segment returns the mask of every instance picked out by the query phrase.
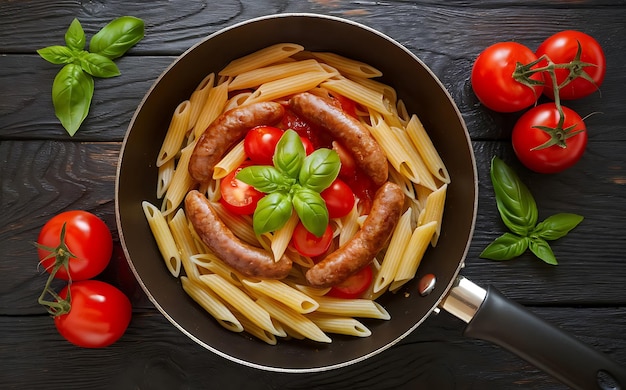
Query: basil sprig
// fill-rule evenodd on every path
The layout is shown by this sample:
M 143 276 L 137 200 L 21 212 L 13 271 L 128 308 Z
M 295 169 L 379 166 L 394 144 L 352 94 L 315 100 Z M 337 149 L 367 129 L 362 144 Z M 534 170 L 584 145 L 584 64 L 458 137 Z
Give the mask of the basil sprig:
M 80 23 L 77 19 L 73 20 L 65 34 L 65 46 L 55 45 L 37 50 L 38 54 L 44 59 L 54 64 L 64 65 L 55 77 L 52 88 L 52 99 L 55 110 L 55 114 L 70 136 L 74 135 L 88 114 L 94 91 L 94 77 L 108 78 L 120 75 L 120 71 L 112 60 L 121 56 L 144 36 L 144 22 L 140 19 L 129 16 L 123 16 L 112 21 L 92 37 L 90 44 L 89 51 L 85 51 L 86 41 L 86 36 Z
M 273 160 L 274 166 L 253 166 L 245 167 L 237 174 L 236 178 L 267 194 L 258 203 L 253 216 L 253 228 L 256 234 L 261 234 L 279 229 L 288 221 L 294 209 L 306 229 L 318 237 L 322 236 L 329 221 L 328 211 L 325 202 L 319 193 L 331 185 L 338 175 L 340 167 L 340 160 L 338 155 L 335 151 L 324 148 L 319 149 L 307 156 L 299 135 L 294 130 L 287 130 L 280 139 L 276 147 Z
M 494 241 L 483 250 L 479 257 L 495 260 L 509 260 L 519 256 L 529 249 L 538 258 L 551 265 L 558 265 L 557 260 L 548 242 L 563 237 L 584 219 L 581 215 L 566 213 L 560 213 L 553 215 L 538 223 L 538 212 L 536 203 L 530 191 L 519 178 L 515 172 L 498 157 L 493 157 L 491 165 L 490 175 L 496 198 L 497 208 L 504 223 L 511 232 L 505 233 Z

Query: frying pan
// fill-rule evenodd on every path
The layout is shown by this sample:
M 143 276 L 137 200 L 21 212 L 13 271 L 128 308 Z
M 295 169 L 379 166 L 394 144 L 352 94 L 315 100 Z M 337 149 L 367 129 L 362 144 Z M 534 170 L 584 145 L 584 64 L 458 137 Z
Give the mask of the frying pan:
M 469 135 L 459 111 L 444 87 L 426 65 L 394 40 L 368 27 L 339 18 L 312 14 L 281 14 L 250 20 L 216 32 L 192 47 L 167 68 L 147 93 L 131 121 L 121 150 L 116 183 L 116 217 L 122 245 L 133 273 L 149 298 L 168 320 L 194 341 L 218 355 L 250 367 L 279 372 L 316 372 L 343 367 L 366 359 L 392 346 L 417 328 L 432 311 L 443 308 L 467 322 L 466 335 L 494 342 L 512 351 L 572 387 L 591 388 L 619 384 L 626 388 L 626 371 L 606 357 L 537 318 L 490 287 L 486 291 L 460 275 L 474 230 L 477 205 L 477 172 Z M 371 64 L 383 72 L 382 81 L 394 87 L 409 111 L 420 117 L 448 168 L 451 180 L 448 190 L 441 235 L 437 247 L 429 249 L 419 268 L 416 278 L 399 293 L 383 295 L 378 301 L 392 314 L 389 321 L 363 321 L 372 331 L 372 336 L 364 338 L 333 335 L 333 342 L 327 345 L 299 340 L 280 340 L 277 346 L 271 346 L 246 335 L 225 330 L 184 293 L 179 280 L 166 270 L 141 208 L 141 202 L 147 200 L 156 203 L 156 158 L 173 112 L 178 104 L 189 97 L 197 85 L 208 73 L 220 70 L 231 60 L 279 42 L 295 42 L 312 51 L 329 51 Z

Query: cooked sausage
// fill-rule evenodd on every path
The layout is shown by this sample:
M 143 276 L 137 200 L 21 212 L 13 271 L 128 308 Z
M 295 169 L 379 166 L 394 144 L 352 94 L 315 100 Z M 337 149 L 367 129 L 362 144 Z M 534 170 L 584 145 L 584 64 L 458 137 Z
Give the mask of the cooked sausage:
M 221 220 L 206 197 L 197 190 L 192 190 L 186 195 L 185 202 L 186 213 L 196 231 L 203 242 L 221 259 L 236 270 L 247 276 L 265 279 L 282 279 L 288 275 L 292 267 L 292 261 L 285 256 L 278 261 L 274 261 L 274 257 L 264 250 L 245 243 L 235 236 L 232 232 Z
M 357 164 L 373 181 L 377 185 L 382 185 L 388 179 L 388 165 L 385 153 L 370 133 L 359 121 L 325 99 L 306 92 L 295 95 L 288 101 L 292 110 L 303 118 L 326 130 L 337 140 L 349 150 L 355 158 Z
M 396 183 L 387 182 L 377 190 L 374 198 L 372 208 L 360 230 L 346 243 L 307 271 L 306 278 L 310 285 L 317 287 L 327 287 L 339 284 L 353 274 L 369 264 L 390 238 L 400 217 L 404 202 L 404 194 L 402 190 Z
M 279 121 L 284 115 L 284 107 L 278 103 L 272 102 L 260 102 L 232 109 L 224 113 L 209 125 L 199 139 L 191 156 L 188 168 L 191 176 L 199 182 L 204 183 L 211 179 L 215 165 L 232 146 L 243 138 L 248 130 L 256 126 L 273 124 Z

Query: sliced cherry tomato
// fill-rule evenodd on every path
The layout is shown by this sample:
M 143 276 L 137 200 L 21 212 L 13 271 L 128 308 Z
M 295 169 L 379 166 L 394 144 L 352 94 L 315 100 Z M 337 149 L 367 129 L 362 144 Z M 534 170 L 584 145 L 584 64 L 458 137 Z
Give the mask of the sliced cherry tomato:
M 94 214 L 80 210 L 73 210 L 60 213 L 49 220 L 42 228 L 37 240 L 38 254 L 42 266 L 50 273 L 56 268 L 55 278 L 69 280 L 65 265 L 69 266 L 69 272 L 72 280 L 77 281 L 93 278 L 102 272 L 108 265 L 112 254 L 113 245 L 111 233 L 106 224 Z M 61 233 L 65 225 L 64 242 L 61 244 Z
M 327 294 L 329 296 L 339 298 L 350 299 L 359 298 L 368 288 L 372 282 L 373 274 L 371 267 L 369 265 L 349 277 L 343 282 L 337 285 L 333 286 Z
M 322 236 L 318 237 L 307 230 L 301 222 L 299 222 L 294 230 L 292 238 L 292 245 L 298 252 L 304 256 L 313 257 L 319 256 L 325 253 L 329 248 L 333 238 L 333 232 L 330 226 L 328 226 Z
M 55 326 L 60 334 L 66 339 L 77 346 L 89 348 L 100 348 L 110 345 L 119 339 L 124 333 L 129 325 L 132 314 L 131 303 L 124 293 L 110 284 L 96 280 L 86 280 L 73 283 L 69 285 L 71 306 L 68 313 L 61 314 L 54 317 Z M 63 299 L 67 298 L 68 287 L 66 286 L 58 295 Z
M 259 165 L 273 165 L 273 158 L 276 146 L 283 134 L 283 130 L 270 126 L 257 126 L 248 131 L 244 139 L 244 149 L 248 157 L 255 163 Z
M 306 155 L 309 155 L 315 151 L 315 149 L 312 143 L 308 138 L 304 136 L 300 136 L 301 139 L 305 150 Z
M 537 56 L 527 47 L 515 42 L 499 42 L 487 48 L 479 55 L 474 64 L 471 75 L 472 87 L 477 97 L 486 107 L 499 112 L 515 112 L 531 106 L 537 101 L 543 90 L 543 85 L 538 85 L 531 87 L 523 84 L 516 80 L 513 76 L 517 63 L 528 64 L 537 60 Z M 543 75 L 539 72 L 529 77 L 533 80 L 543 82 Z M 537 68 L 538 64 L 531 68 Z
M 515 153 L 521 162 L 530 169 L 539 173 L 556 173 L 564 170 L 574 165 L 581 157 L 586 147 L 587 141 L 587 134 L 586 127 L 581 117 L 574 111 L 566 107 L 561 106 L 564 114 L 563 130 L 560 134 L 558 129 L 555 138 L 564 140 L 546 148 L 537 148 L 553 139 L 551 133 L 537 127 L 541 126 L 553 129 L 557 127 L 560 116 L 555 103 L 545 103 L 531 109 L 522 115 L 515 125 L 512 134 L 512 142 Z
M 606 61 L 604 53 L 599 43 L 589 35 L 579 31 L 567 30 L 555 34 L 546 39 L 538 48 L 536 52 L 537 58 L 546 55 L 554 64 L 562 64 L 569 63 L 575 60 L 580 46 L 580 56 L 577 60 L 584 64 L 590 64 L 586 66 L 577 66 L 572 69 L 555 69 L 556 83 L 560 85 L 569 78 L 573 78 L 569 83 L 559 89 L 559 97 L 564 100 L 581 98 L 589 95 L 598 90 L 604 79 L 606 68 Z M 544 94 L 554 100 L 554 89 L 548 72 L 544 76 L 546 84 Z M 542 62 L 539 66 L 545 66 L 546 62 Z
M 340 218 L 345 216 L 352 210 L 355 200 L 355 196 L 352 190 L 345 182 L 340 179 L 336 179 L 329 187 L 324 190 L 320 194 L 324 200 L 329 214 L 329 218 Z
M 249 215 L 254 213 L 258 202 L 265 194 L 255 189 L 254 187 L 239 180 L 235 176 L 239 171 L 250 164 L 245 163 L 236 169 L 223 178 L 220 184 L 221 197 L 220 202 L 226 209 L 235 214 Z

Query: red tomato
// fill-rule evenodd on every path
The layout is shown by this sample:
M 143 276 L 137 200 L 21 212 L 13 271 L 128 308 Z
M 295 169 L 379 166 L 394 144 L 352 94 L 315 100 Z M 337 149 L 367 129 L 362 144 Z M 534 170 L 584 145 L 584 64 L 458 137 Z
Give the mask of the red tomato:
M 305 150 L 306 155 L 309 155 L 315 151 L 315 149 L 312 143 L 308 138 L 304 136 L 300 136 L 301 139 Z
M 565 64 L 575 60 L 578 49 L 578 43 L 580 43 L 581 53 L 579 60 L 583 63 L 587 63 L 592 65 L 571 69 L 555 69 L 556 81 L 559 86 L 570 77 L 575 77 L 568 84 L 559 90 L 559 97 L 565 100 L 585 97 L 598 90 L 604 79 L 606 68 L 606 62 L 604 53 L 599 43 L 593 37 L 578 31 L 568 30 L 554 34 L 543 42 L 536 51 L 537 58 L 545 55 L 556 64 Z M 546 72 L 545 76 L 546 87 L 543 94 L 554 99 L 554 90 L 549 73 Z M 593 82 L 579 76 L 585 72 Z M 540 66 L 545 66 L 547 62 L 543 62 Z
M 330 226 L 328 226 L 322 236 L 318 237 L 307 230 L 301 222 L 299 222 L 294 230 L 292 238 L 292 245 L 302 256 L 315 257 L 324 254 L 329 248 L 333 238 L 333 232 Z
M 250 164 L 245 163 L 236 169 L 223 178 L 220 184 L 220 189 L 221 195 L 220 202 L 226 209 L 235 214 L 239 214 L 248 215 L 253 214 L 258 202 L 265 194 L 255 189 L 254 187 L 239 180 L 235 176 L 239 171 Z
M 291 129 L 297 132 L 302 137 L 306 138 L 311 141 L 312 144 L 315 150 L 322 147 L 327 147 L 331 143 L 326 138 L 328 137 L 317 127 L 303 120 L 287 107 L 285 110 L 285 114 L 281 122 L 281 127 L 284 129 Z
M 336 179 L 329 187 L 324 190 L 320 194 L 324 200 L 329 214 L 329 218 L 340 218 L 348 214 L 352 210 L 355 200 L 355 195 L 351 189 L 345 182 L 340 179 Z
M 113 245 L 111 233 L 106 224 L 94 214 L 79 210 L 63 212 L 53 217 L 43 226 L 37 239 L 38 249 L 38 255 L 42 265 L 48 272 L 52 272 L 56 265 L 58 270 L 54 276 L 60 279 L 69 280 L 67 272 L 62 262 L 68 262 L 71 279 L 75 281 L 90 279 L 101 273 L 107 266 L 111 258 Z M 65 232 L 64 243 L 60 243 L 62 227 L 65 223 Z M 71 254 L 64 256 L 68 250 Z M 55 257 L 52 253 L 58 253 Z
M 283 135 L 283 131 L 275 127 L 267 126 L 257 126 L 248 131 L 244 139 L 244 149 L 248 157 L 255 163 L 259 165 L 273 165 L 273 157 L 277 143 Z
M 575 164 L 581 157 L 586 147 L 587 141 L 586 127 L 581 117 L 574 111 L 566 107 L 562 107 L 564 117 L 563 130 L 556 130 L 555 137 L 563 138 L 562 145 L 556 144 L 545 148 L 534 149 L 551 140 L 551 133 L 536 127 L 544 126 L 552 129 L 556 128 L 559 120 L 559 113 L 554 103 L 546 103 L 531 109 L 522 115 L 515 125 L 512 134 L 512 142 L 514 150 L 520 161 L 528 168 L 540 173 L 556 173 L 564 170 Z M 574 135 L 570 134 L 577 131 L 581 131 Z
M 349 115 L 356 117 L 356 103 L 352 100 L 342 95 L 335 93 L 331 93 L 331 94 L 339 103 L 342 110 Z
M 332 149 L 338 153 L 340 159 L 341 165 L 339 176 L 343 177 L 348 178 L 354 177 L 356 170 L 356 163 L 351 153 L 342 145 L 336 141 L 332 141 Z
M 73 283 L 69 286 L 71 301 L 71 307 L 68 313 L 55 316 L 54 321 L 58 332 L 66 339 L 77 346 L 89 348 L 96 348 L 105 347 L 115 342 L 123 335 L 129 324 L 132 314 L 132 309 L 130 301 L 120 290 L 109 284 L 98 280 L 88 280 Z M 61 298 L 66 299 L 68 287 L 65 287 L 59 294 Z
M 343 282 L 337 285 L 333 286 L 327 294 L 329 296 L 338 298 L 351 299 L 358 298 L 367 290 L 371 283 L 373 278 L 373 273 L 371 268 L 369 265 L 349 277 Z
M 473 89 L 477 97 L 486 107 L 499 112 L 512 112 L 519 111 L 534 104 L 542 93 L 543 85 L 530 87 L 519 82 L 513 76 L 517 63 L 528 64 L 537 60 L 537 56 L 527 47 L 515 42 L 500 42 L 488 47 L 479 55 L 474 64 L 471 75 L 471 81 Z M 534 74 L 529 78 L 542 83 L 543 75 L 539 72 Z

